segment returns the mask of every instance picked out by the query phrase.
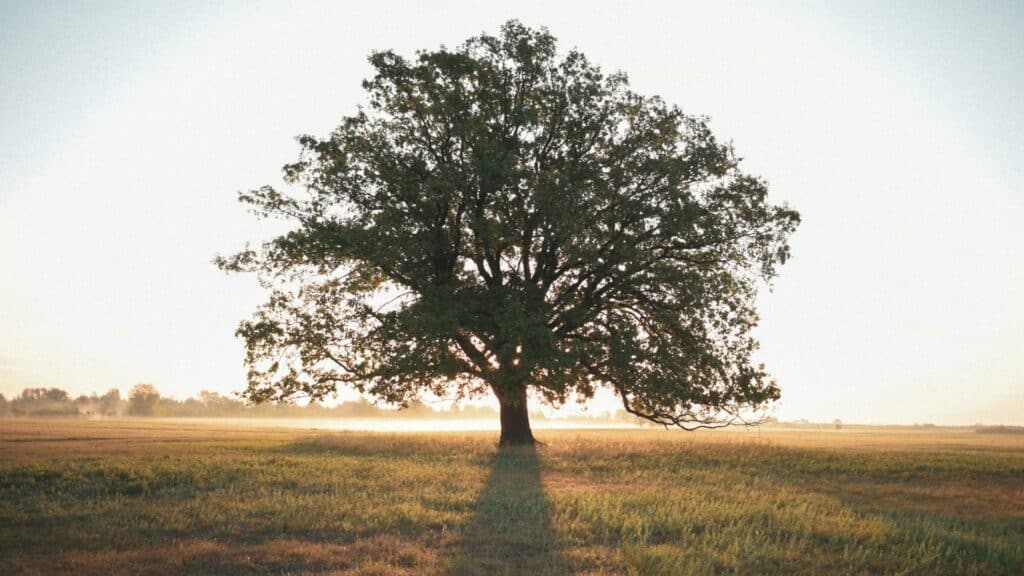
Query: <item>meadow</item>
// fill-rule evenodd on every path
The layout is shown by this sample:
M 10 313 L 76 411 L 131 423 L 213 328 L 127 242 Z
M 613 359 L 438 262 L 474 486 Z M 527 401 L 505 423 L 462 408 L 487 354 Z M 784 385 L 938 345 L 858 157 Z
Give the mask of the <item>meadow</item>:
M 106 420 L 0 419 L 0 574 L 455 574 L 1024 574 L 1024 434 L 977 434 L 968 429 L 861 428 L 803 431 L 769 429 L 702 432 L 563 430 L 538 432 L 543 445 L 535 450 L 497 450 L 494 432 L 380 433 L 262 428 L 138 419 Z

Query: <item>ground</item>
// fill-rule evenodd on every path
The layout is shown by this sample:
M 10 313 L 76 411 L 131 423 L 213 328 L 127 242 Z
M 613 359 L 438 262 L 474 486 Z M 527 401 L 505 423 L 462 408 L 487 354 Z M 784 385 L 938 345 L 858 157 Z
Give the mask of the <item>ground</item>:
M 0 419 L 0 574 L 163 574 L 170 573 L 255 574 L 764 574 L 1024 574 L 1024 434 L 979 434 L 967 429 L 856 429 L 808 431 L 761 430 L 686 434 L 661 430 L 537 432 L 544 445 L 536 450 L 497 451 L 495 433 L 392 434 L 249 428 L 136 419 L 109 421 Z

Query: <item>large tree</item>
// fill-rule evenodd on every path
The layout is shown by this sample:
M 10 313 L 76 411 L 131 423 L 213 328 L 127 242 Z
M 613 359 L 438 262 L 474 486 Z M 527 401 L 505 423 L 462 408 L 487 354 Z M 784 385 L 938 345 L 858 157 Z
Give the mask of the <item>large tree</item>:
M 285 190 L 264 187 L 239 195 L 258 215 L 292 222 L 291 232 L 217 262 L 225 270 L 258 272 L 271 297 L 237 331 L 246 343 L 250 401 L 284 401 L 301 395 L 321 400 L 343 385 L 392 403 L 405 403 L 426 392 L 465 397 L 492 392 L 500 404 L 501 444 L 533 443 L 527 408 L 528 390 L 554 405 L 610 386 L 628 412 L 660 424 L 691 428 L 726 424 L 779 398 L 779 389 L 752 357 L 758 343 L 749 335 L 757 320 L 754 301 L 758 289 L 788 257 L 787 239 L 800 220 L 795 210 L 767 203 L 765 181 L 741 172 L 731 146 L 715 140 L 705 118 L 691 116 L 657 98 L 632 93 L 624 73 L 604 74 L 577 51 L 560 54 L 550 33 L 509 21 L 497 36 L 480 35 L 451 50 L 420 51 L 411 60 L 388 50 L 370 55 L 375 76 L 363 82 L 369 102 L 325 138 L 300 136 L 301 158 L 284 168 Z

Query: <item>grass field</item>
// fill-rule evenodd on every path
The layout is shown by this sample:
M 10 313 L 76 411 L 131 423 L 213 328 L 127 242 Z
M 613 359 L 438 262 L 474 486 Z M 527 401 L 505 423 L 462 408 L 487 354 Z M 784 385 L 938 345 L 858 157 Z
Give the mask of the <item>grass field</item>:
M 318 573 L 322 574 L 1024 574 L 1024 436 L 935 429 L 681 433 L 660 431 L 548 431 L 538 435 L 547 444 L 535 451 L 496 451 L 494 433 L 381 434 L 195 425 L 142 420 L 102 421 L 0 419 L 0 574 Z

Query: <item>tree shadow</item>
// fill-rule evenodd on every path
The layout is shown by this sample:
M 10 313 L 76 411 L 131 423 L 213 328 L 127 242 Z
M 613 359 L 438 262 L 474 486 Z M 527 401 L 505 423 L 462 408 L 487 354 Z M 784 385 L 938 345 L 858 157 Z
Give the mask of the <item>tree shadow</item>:
M 543 490 L 540 473 L 541 465 L 537 452 L 533 447 L 505 447 L 498 450 L 493 459 L 492 470 L 484 488 L 478 498 L 474 517 L 463 529 L 459 547 L 448 573 L 453 576 L 508 574 L 553 575 L 573 574 L 569 564 L 560 552 L 550 516 L 550 504 Z

